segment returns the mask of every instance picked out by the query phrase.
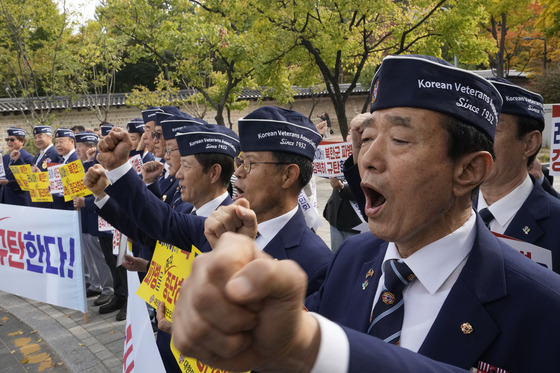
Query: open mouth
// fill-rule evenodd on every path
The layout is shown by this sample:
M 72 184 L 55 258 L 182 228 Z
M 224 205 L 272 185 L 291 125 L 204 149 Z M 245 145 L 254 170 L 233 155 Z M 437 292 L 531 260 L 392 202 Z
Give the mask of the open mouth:
M 240 188 L 237 184 L 234 184 L 234 187 L 236 191 L 235 195 L 233 197 L 234 200 L 236 200 L 243 197 L 244 195 L 244 190 Z
M 373 213 L 377 212 L 382 205 L 386 202 L 385 196 L 376 190 L 368 186 L 362 185 L 362 189 L 366 198 L 366 210 L 372 210 L 373 208 Z

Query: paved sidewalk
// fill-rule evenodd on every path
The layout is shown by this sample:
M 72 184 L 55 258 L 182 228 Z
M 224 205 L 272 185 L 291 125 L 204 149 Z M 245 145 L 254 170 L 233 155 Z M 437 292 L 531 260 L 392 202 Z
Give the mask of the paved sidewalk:
M 109 314 L 99 315 L 97 306 L 93 306 L 94 297 L 88 299 L 88 323 L 86 324 L 82 313 L 74 310 L 54 306 L 0 291 L 0 373 L 17 372 L 96 373 L 122 373 L 125 321 L 117 322 L 115 318 L 117 311 Z M 318 212 L 322 217 L 322 212 L 332 190 L 328 180 L 317 178 Z M 330 232 L 328 223 L 323 219 L 324 225 L 319 228 L 318 233 L 330 247 Z M 10 335 L 20 330 L 22 334 Z M 39 349 L 27 346 L 38 345 Z M 36 364 L 40 357 L 45 359 Z M 19 348 L 16 343 L 22 344 Z
M 15 372 L 33 372 L 118 373 L 122 373 L 122 363 L 125 321 L 117 322 L 115 318 L 117 311 L 104 315 L 97 313 L 98 306 L 93 306 L 94 297 L 88 299 L 88 324 L 84 323 L 83 314 L 80 312 L 35 301 L 0 291 L 0 363 L 0 373 Z M 40 359 L 37 355 L 43 353 L 48 355 L 53 362 L 42 365 L 34 361 Z M 45 362 L 49 359 L 41 354 Z M 13 334 L 21 330 L 22 334 Z M 19 348 L 16 343 L 23 346 Z

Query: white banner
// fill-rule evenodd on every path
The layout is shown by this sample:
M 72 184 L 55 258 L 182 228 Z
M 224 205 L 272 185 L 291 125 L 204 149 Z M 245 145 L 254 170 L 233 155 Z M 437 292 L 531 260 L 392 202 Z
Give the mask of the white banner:
M 315 153 L 313 164 L 314 170 L 314 174 L 320 177 L 343 177 L 342 167 L 344 162 L 352 153 L 352 142 L 321 141 Z
M 128 287 L 128 298 L 123 361 L 123 373 L 141 372 L 166 372 L 156 344 L 152 328 L 145 301 L 139 297 L 136 293 L 140 284 L 137 272 L 127 271 Z
M 552 252 L 545 248 L 531 244 L 521 240 L 507 236 L 495 232 L 491 232 L 496 236 L 517 251 L 528 258 L 538 263 L 551 270 L 552 270 Z
M 556 176 L 560 176 L 560 105 L 552 105 L 552 120 L 550 152 L 550 163 L 549 174 Z
M 62 164 L 59 164 L 48 167 L 47 169 L 49 176 L 49 183 L 50 193 L 53 194 L 59 194 L 64 192 L 60 172 L 60 167 L 64 165 Z
M 4 166 L 2 157 L 0 159 L 0 179 L 6 179 L 6 175 Z M 2 156 L 1 151 L 0 153 L 0 157 Z
M 46 303 L 87 312 L 82 261 L 80 219 L 77 211 L 56 210 L 3 204 L 0 209 L 0 290 Z

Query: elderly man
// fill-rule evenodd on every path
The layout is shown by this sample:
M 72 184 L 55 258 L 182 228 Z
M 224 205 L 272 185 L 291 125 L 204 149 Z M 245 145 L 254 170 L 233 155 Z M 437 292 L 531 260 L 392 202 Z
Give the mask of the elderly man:
M 255 369 L 262 371 L 323 371 L 436 372 L 473 370 L 479 372 L 557 372 L 560 368 L 560 336 L 549 331 L 560 328 L 560 277 L 517 253 L 493 236 L 473 211 L 471 197 L 492 168 L 492 141 L 502 101 L 496 89 L 484 79 L 434 58 L 419 56 L 391 56 L 385 58 L 372 83 L 372 116 L 363 122 L 362 147 L 358 158 L 366 200 L 365 211 L 371 232 L 349 238 L 339 249 L 320 291 L 307 299 L 307 308 L 323 316 L 301 311 L 304 288 L 302 271 L 289 262 L 276 262 L 265 257 L 244 237 L 230 233 L 217 243 L 215 250 L 196 258 L 191 276 L 184 283 L 175 309 L 173 329 L 174 342 L 181 352 L 200 359 L 216 367 L 236 371 Z M 243 227 L 246 232 L 253 226 L 249 211 L 245 211 Z
M 560 200 L 547 193 L 538 182 L 529 176 L 528 168 L 533 162 L 542 145 L 542 133 L 545 123 L 542 96 L 515 85 L 503 78 L 492 78 L 490 80 L 502 95 L 504 102 L 497 126 L 494 147 L 496 158 L 491 173 L 481 186 L 478 198 L 477 209 L 483 219 L 492 231 L 524 241 L 551 250 L 554 271 L 560 274 L 560 204 Z
M 21 190 L 9 166 L 15 165 L 32 164 L 33 160 L 33 156 L 24 148 L 26 133 L 23 128 L 11 127 L 7 131 L 8 137 L 5 138 L 7 145 L 8 152 L 2 158 L 4 174 L 0 179 L 0 203 L 26 206 L 30 206 L 30 197 L 28 192 Z

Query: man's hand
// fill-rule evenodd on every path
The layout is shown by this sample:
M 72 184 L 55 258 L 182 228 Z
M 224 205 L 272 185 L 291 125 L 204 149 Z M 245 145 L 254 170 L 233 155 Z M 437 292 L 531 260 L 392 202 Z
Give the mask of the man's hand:
M 8 185 L 9 184 L 9 180 L 5 179 L 0 179 L 0 186 Z
M 172 330 L 172 323 L 168 320 L 165 317 L 165 306 L 164 302 L 160 301 L 158 303 L 156 314 L 157 323 L 158 329 L 166 333 L 171 334 Z
M 256 216 L 253 210 L 250 210 L 249 202 L 245 198 L 240 198 L 230 205 L 226 206 L 221 206 L 208 217 L 205 222 L 205 235 L 212 248 L 224 232 L 233 232 L 242 234 L 254 240 L 257 234 L 258 229 Z
M 83 197 L 73 197 L 73 205 L 75 209 L 81 208 L 85 207 L 85 198 Z
M 317 356 L 320 340 L 319 326 L 315 318 L 302 310 L 303 301 L 306 287 L 306 275 L 296 263 L 290 260 L 274 260 L 256 248 L 251 239 L 239 234 L 224 233 L 212 252 L 202 254 L 195 258 L 191 275 L 184 282 L 173 314 L 173 338 L 175 346 L 185 355 L 194 357 L 216 368 L 237 371 L 257 370 L 262 372 L 271 371 L 310 371 Z
M 108 135 L 99 142 L 97 159 L 100 164 L 110 171 L 122 165 L 128 161 L 128 157 L 132 147 L 132 142 L 126 130 L 119 127 L 114 127 Z
M 143 272 L 147 272 L 149 262 L 145 259 L 137 257 L 132 256 L 128 254 L 125 254 L 124 257 L 122 264 L 123 267 L 130 271 Z
M 361 139 L 364 128 L 364 122 L 371 118 L 371 114 L 367 113 L 361 113 L 352 119 L 349 126 L 349 132 L 351 136 L 352 145 L 353 149 L 353 158 L 354 164 L 358 164 L 358 159 L 359 153 L 361 149 Z
M 84 185 L 93 193 L 95 197 L 99 198 L 103 198 L 106 194 L 104 191 L 107 186 L 109 185 L 109 181 L 105 173 L 105 169 L 101 165 L 97 164 L 89 168 L 83 179 Z
M 145 184 L 150 184 L 156 181 L 158 177 L 162 175 L 164 168 L 163 163 L 156 161 L 150 161 L 142 165 L 142 178 Z
M 31 167 L 31 171 L 34 173 L 41 172 L 41 171 L 36 165 L 32 165 Z
M 14 162 L 19 160 L 20 158 L 20 151 L 15 149 L 11 151 L 10 156 L 10 157 Z
M 86 155 L 88 161 L 94 160 L 97 149 L 98 148 L 92 147 L 88 149 L 87 148 Z

